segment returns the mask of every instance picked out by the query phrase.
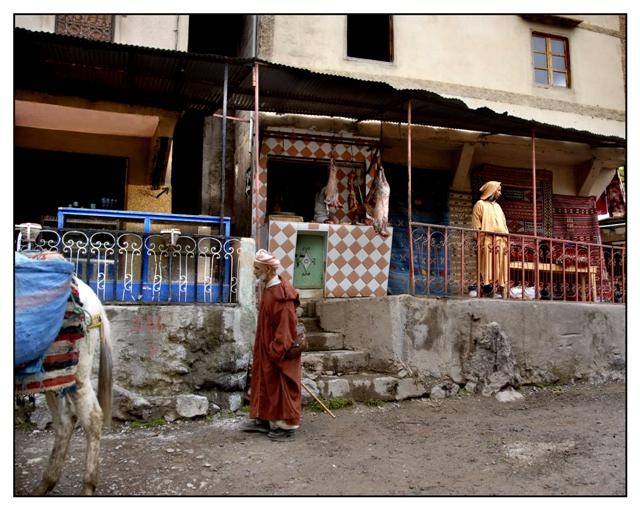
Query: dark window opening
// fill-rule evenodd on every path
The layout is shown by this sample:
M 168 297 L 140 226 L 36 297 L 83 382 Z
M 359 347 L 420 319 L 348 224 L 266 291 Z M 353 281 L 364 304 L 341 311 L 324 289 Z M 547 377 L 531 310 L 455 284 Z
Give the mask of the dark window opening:
M 450 176 L 448 172 L 413 167 L 411 175 L 412 205 L 413 221 L 438 224 L 448 224 L 447 212 L 448 208 L 448 189 Z M 406 166 L 388 163 L 383 165 L 386 177 L 390 187 L 389 213 L 395 223 L 406 224 L 408 212 L 407 202 L 408 198 L 408 175 Z
M 204 117 L 200 114 L 187 112 L 178 122 L 175 129 L 173 138 L 171 183 L 172 195 L 172 212 L 178 214 L 201 214 L 202 196 L 201 198 L 202 177 Z
M 313 221 L 315 196 L 322 186 L 327 185 L 329 161 L 325 160 L 308 160 L 301 158 L 286 158 L 270 157 L 268 161 L 267 182 L 267 214 L 288 214 L 303 217 L 304 221 Z
M 374 14 L 358 14 L 356 15 L 347 15 L 347 56 L 352 57 L 388 62 L 393 62 L 393 40 L 392 15 Z
M 84 208 L 111 209 L 120 210 L 124 208 L 125 198 L 127 159 L 119 157 L 19 148 L 15 148 L 14 157 L 14 224 L 28 222 L 45 224 L 51 226 L 57 214 L 58 208 L 71 206 Z
M 245 15 L 229 14 L 200 14 L 189 16 L 188 47 L 188 52 L 207 54 L 212 54 L 231 57 L 236 57 L 240 56 L 245 19 Z

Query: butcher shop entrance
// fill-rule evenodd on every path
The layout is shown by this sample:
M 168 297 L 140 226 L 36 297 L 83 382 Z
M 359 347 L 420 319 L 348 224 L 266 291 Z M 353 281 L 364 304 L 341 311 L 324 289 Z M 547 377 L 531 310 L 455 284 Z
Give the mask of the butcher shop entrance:
M 260 230 L 259 241 L 281 261 L 283 272 L 293 279 L 302 297 L 354 297 L 383 296 L 387 294 L 392 231 L 390 226 L 386 236 L 381 236 L 370 224 L 360 221 L 352 211 L 352 194 L 362 203 L 373 183 L 373 177 L 368 174 L 379 143 L 377 139 L 339 137 L 328 135 L 272 130 L 265 132 L 262 144 L 255 198 L 256 228 Z M 317 220 L 316 195 L 324 185 L 332 190 L 329 207 L 329 221 Z
M 267 209 L 269 216 L 278 215 L 302 217 L 304 221 L 313 221 L 314 211 L 314 199 L 318 183 L 326 184 L 328 172 L 328 161 L 313 159 L 274 157 L 269 157 L 267 177 Z

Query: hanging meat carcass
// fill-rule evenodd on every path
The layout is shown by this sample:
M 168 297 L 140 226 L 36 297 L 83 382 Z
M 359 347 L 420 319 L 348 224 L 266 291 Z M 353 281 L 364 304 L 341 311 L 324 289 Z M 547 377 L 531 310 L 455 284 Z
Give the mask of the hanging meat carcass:
M 390 187 L 386 179 L 382 165 L 379 165 L 376 181 L 376 202 L 374 210 L 373 223 L 373 227 L 378 233 L 386 238 L 389 234 L 387 230 L 388 222 Z
M 325 196 L 325 203 L 329 209 L 329 207 L 339 209 L 337 208 L 342 208 L 343 204 L 340 200 L 338 188 L 337 169 L 334 162 L 333 157 L 330 161 L 329 174 L 328 182 L 326 187 Z
M 386 238 L 389 234 L 387 230 L 389 205 L 390 187 L 384 174 L 384 170 L 380 162 L 380 158 L 378 154 L 373 169 L 374 176 L 371 188 L 365 200 L 365 205 L 369 222 L 380 235 Z
M 360 187 L 355 185 L 356 171 L 349 173 L 348 180 L 348 188 L 349 192 L 348 199 L 348 206 L 349 208 L 347 213 L 354 225 L 362 222 L 366 213 L 362 198 L 362 195 Z

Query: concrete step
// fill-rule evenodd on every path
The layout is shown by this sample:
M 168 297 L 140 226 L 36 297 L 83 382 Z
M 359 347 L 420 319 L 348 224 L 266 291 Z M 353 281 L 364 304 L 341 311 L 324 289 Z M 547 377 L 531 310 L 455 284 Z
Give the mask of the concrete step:
M 301 316 L 299 319 L 304 325 L 307 332 L 314 332 L 323 331 L 319 324 L 319 319 L 316 317 Z
M 321 351 L 344 350 L 344 338 L 342 334 L 329 332 L 317 331 L 307 331 L 306 335 L 309 345 L 309 351 Z
M 314 351 L 310 350 L 302 353 L 302 366 L 305 371 L 320 374 L 324 373 L 335 374 L 355 373 L 367 369 L 369 356 L 367 352 L 361 351 L 337 350 L 332 350 Z
M 356 402 L 366 402 L 374 400 L 393 401 L 419 397 L 428 393 L 421 382 L 408 377 L 401 377 L 367 372 L 369 363 L 369 353 L 362 351 L 345 350 L 345 336 L 341 333 L 324 331 L 315 312 L 315 301 L 303 302 L 299 319 L 304 323 L 309 344 L 309 350 L 302 354 L 302 365 L 306 376 L 303 380 L 309 389 L 316 395 L 326 399 L 337 398 L 349 398 Z M 314 398 L 303 390 L 303 402 L 308 403 Z
M 312 380 L 304 379 L 305 385 L 318 396 L 325 399 L 338 398 L 350 398 L 356 402 L 367 402 L 372 400 L 391 401 L 398 401 L 410 398 L 417 398 L 427 395 L 428 391 L 421 381 L 408 377 L 404 378 L 374 373 L 360 372 L 355 374 L 347 374 L 339 376 L 329 375 L 322 375 Z M 303 390 L 303 394 L 308 393 Z

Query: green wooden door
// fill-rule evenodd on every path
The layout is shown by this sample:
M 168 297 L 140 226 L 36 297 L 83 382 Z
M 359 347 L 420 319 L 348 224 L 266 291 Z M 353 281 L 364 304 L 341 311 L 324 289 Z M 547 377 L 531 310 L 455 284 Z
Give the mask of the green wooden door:
M 323 288 L 324 265 L 325 255 L 325 239 L 324 235 L 308 234 L 298 232 L 295 256 L 295 263 L 293 279 L 294 287 L 301 289 L 319 289 Z

